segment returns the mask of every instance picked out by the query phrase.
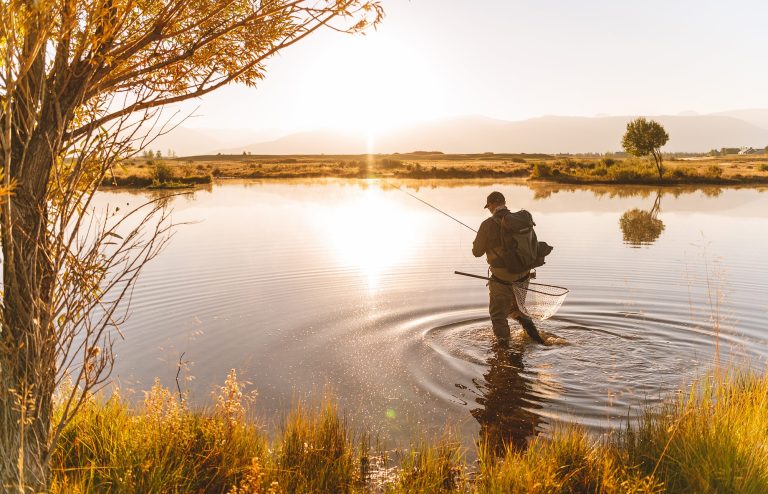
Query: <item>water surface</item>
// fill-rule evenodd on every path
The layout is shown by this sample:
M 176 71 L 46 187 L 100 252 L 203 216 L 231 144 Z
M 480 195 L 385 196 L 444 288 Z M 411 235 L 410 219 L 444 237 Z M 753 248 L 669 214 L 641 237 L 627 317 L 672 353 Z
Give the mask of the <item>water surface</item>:
M 471 255 L 472 232 L 404 194 L 377 181 L 228 183 L 169 200 L 175 222 L 182 222 L 166 250 L 147 267 L 135 290 L 125 341 L 118 342 L 115 374 L 124 388 L 147 390 L 155 377 L 174 389 L 179 356 L 190 362 L 183 385 L 197 404 L 210 404 L 209 393 L 233 367 L 257 391 L 256 410 L 266 417 L 280 417 L 296 400 L 317 397 L 330 387 L 355 426 L 377 431 L 391 444 L 405 444 L 422 433 L 437 435 L 449 424 L 469 445 L 480 432 L 522 445 L 530 435 L 549 432 L 558 422 L 576 422 L 600 433 L 687 385 L 714 365 L 716 341 L 723 361 L 762 369 L 768 350 L 764 329 L 768 304 L 768 265 L 765 261 L 768 197 L 764 189 L 727 189 L 569 188 L 486 182 L 409 183 L 407 190 L 475 227 L 486 217 L 485 196 L 492 190 L 502 190 L 511 208 L 525 208 L 533 212 L 539 238 L 556 247 L 547 264 L 538 270 L 538 282 L 566 286 L 572 291 L 557 315 L 539 325 L 554 343 L 546 347 L 529 342 L 513 322 L 514 341 L 508 350 L 495 350 L 487 311 L 488 295 L 484 281 L 453 275 L 454 269 L 484 275 L 486 262 Z M 101 192 L 101 204 L 140 203 L 146 196 L 127 192 Z M 711 325 L 717 319 L 719 336 Z

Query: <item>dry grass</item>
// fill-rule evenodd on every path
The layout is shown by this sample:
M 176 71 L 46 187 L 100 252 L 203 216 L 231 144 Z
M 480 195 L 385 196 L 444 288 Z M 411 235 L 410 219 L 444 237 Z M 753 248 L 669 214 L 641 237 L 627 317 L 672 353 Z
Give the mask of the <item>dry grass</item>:
M 377 463 L 365 438 L 355 438 L 330 400 L 317 407 L 298 406 L 284 421 L 280 433 L 271 440 L 257 422 L 248 419 L 241 385 L 232 373 L 221 390 L 214 409 L 193 412 L 174 394 L 156 384 L 136 409 L 116 395 L 107 401 L 92 398 L 83 412 L 68 426 L 53 459 L 53 493 L 213 492 L 237 494 L 299 492 L 440 492 L 521 493 L 544 492 L 662 493 L 715 492 L 768 493 L 768 376 L 720 373 L 691 387 L 691 392 L 663 407 L 649 411 L 624 430 L 598 442 L 577 426 L 562 428 L 548 437 L 536 437 L 525 451 L 511 448 L 499 455 L 484 441 L 478 442 L 478 465 L 467 465 L 459 445 L 449 439 L 421 443 L 385 475 L 372 475 L 373 466 L 386 467 L 386 460 Z
M 151 180 L 158 165 L 171 167 L 179 180 L 191 177 L 211 176 L 215 178 L 270 179 L 327 177 L 344 178 L 366 178 L 387 177 L 423 179 L 428 178 L 520 177 L 527 176 L 529 167 L 525 159 L 515 155 L 438 155 L 379 155 L 373 156 L 361 155 L 342 155 L 338 156 L 274 156 L 270 157 L 234 156 L 207 156 L 170 160 L 152 160 L 136 159 L 125 162 L 122 168 L 115 170 L 115 180 L 118 185 Z
M 412 153 L 385 155 L 301 155 L 285 156 L 217 155 L 170 159 L 135 159 L 124 162 L 122 166 L 116 169 L 105 185 L 144 187 L 152 185 L 209 183 L 217 178 L 260 179 L 316 178 L 322 177 L 343 178 L 390 178 L 423 180 L 436 179 L 526 178 L 561 183 L 579 183 L 658 184 L 658 177 L 653 167 L 645 159 L 567 156 L 559 157 L 546 155 L 500 154 L 450 155 L 438 153 Z M 768 155 L 736 155 L 723 157 L 669 158 L 665 161 L 665 184 L 711 184 L 768 183 Z
M 611 158 L 568 158 L 540 161 L 533 164 L 531 179 L 567 183 L 598 184 L 659 184 L 659 178 L 655 169 L 646 159 L 636 158 L 615 159 Z M 761 155 L 747 155 L 748 156 L 712 157 L 693 159 L 670 159 L 664 162 L 664 183 L 677 185 L 694 184 L 736 185 L 744 183 L 768 183 L 768 173 L 764 165 L 768 158 Z

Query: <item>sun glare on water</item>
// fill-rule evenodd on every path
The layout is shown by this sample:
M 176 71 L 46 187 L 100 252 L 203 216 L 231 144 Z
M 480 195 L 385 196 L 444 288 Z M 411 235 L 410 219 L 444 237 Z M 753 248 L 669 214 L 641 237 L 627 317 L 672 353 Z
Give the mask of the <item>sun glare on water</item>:
M 368 188 L 346 198 L 330 210 L 323 211 L 322 222 L 332 249 L 340 265 L 353 268 L 364 277 L 369 291 L 376 291 L 382 278 L 388 270 L 407 261 L 415 255 L 420 240 L 418 218 L 394 200 L 390 194 L 373 184 Z

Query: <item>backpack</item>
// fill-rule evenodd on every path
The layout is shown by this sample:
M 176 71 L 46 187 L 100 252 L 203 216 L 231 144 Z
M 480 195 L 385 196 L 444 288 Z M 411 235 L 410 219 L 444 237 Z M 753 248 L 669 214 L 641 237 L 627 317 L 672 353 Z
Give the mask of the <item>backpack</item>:
M 503 217 L 493 216 L 494 221 L 498 224 L 502 246 L 500 257 L 506 268 L 511 272 L 517 273 L 527 271 L 545 264 L 545 258 L 554 248 L 545 242 L 539 242 L 534 229 L 535 224 L 530 213 L 524 209 L 514 213 L 507 211 Z

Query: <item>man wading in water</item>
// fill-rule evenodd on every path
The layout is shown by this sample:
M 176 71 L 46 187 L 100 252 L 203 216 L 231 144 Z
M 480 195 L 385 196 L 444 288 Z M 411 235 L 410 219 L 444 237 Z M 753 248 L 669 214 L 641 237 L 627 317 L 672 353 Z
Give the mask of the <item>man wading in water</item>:
M 488 195 L 485 207 L 493 215 L 481 224 L 473 244 L 472 252 L 475 257 L 480 257 L 485 254 L 491 273 L 491 280 L 488 284 L 490 295 L 489 309 L 493 330 L 498 343 L 502 345 L 507 345 L 510 337 L 510 328 L 508 320 L 509 315 L 519 322 L 530 338 L 539 343 L 545 343 L 533 321 L 520 312 L 511 283 L 527 281 L 531 275 L 530 269 L 524 269 L 516 272 L 509 269 L 503 258 L 504 244 L 502 236 L 502 228 L 511 229 L 516 220 L 514 216 L 524 213 L 530 218 L 529 214 L 523 211 L 513 214 L 507 209 L 505 199 L 502 193 L 495 191 Z M 528 227 L 532 229 L 533 223 L 532 218 Z

